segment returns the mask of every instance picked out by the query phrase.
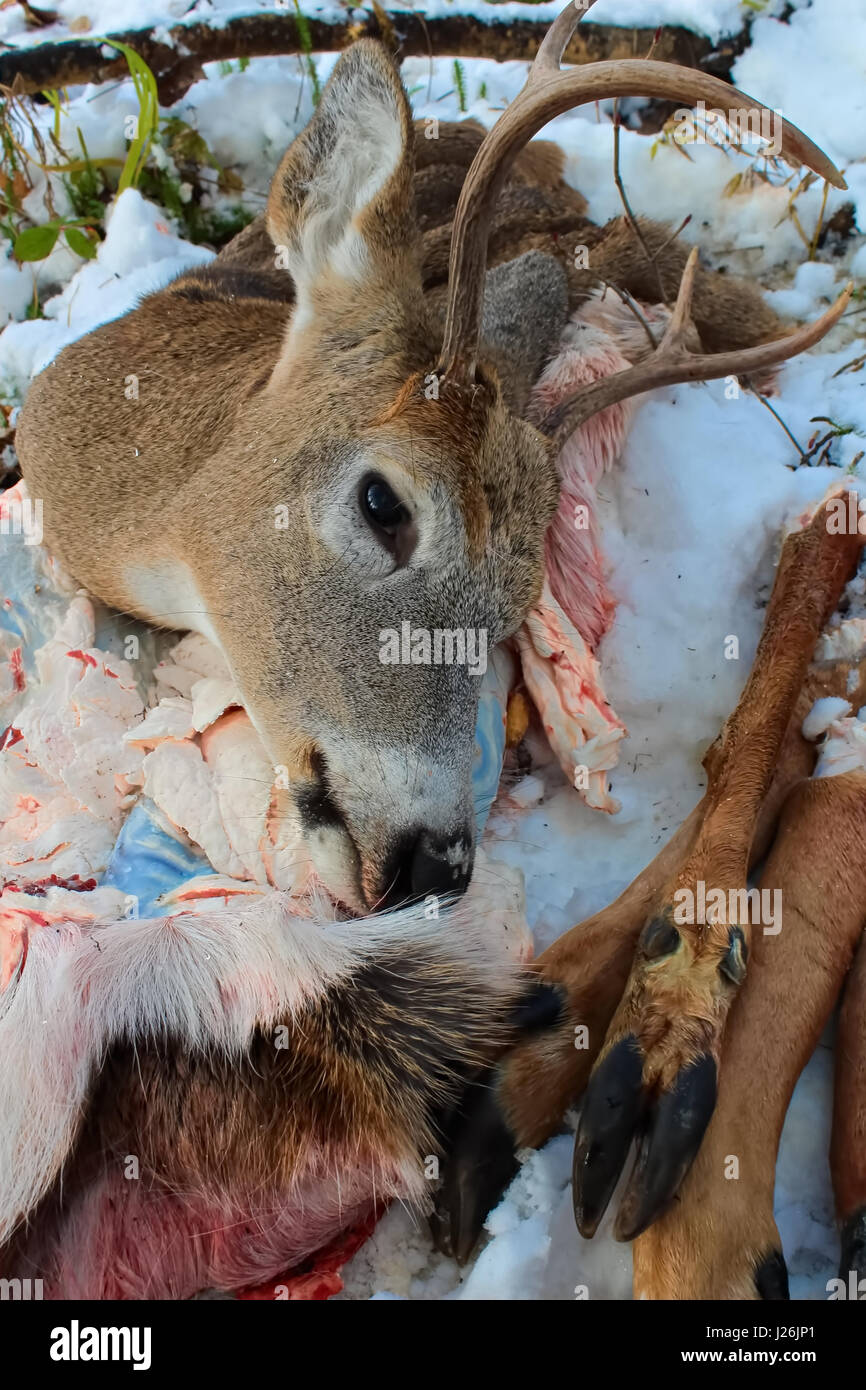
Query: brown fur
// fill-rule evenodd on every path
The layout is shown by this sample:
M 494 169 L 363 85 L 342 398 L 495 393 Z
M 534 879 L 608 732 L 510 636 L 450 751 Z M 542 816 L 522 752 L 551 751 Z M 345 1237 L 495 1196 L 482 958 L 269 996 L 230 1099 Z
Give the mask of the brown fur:
M 312 120 L 286 153 L 273 179 L 266 215 L 241 233 L 218 257 L 67 348 L 32 383 L 18 428 L 18 450 L 30 492 L 43 500 L 46 543 L 89 590 L 113 606 L 163 626 L 199 629 L 220 644 L 275 766 L 286 768 L 319 870 L 339 895 L 358 908 L 399 901 L 412 884 L 417 849 L 447 887 L 456 858 L 468 878 L 474 835 L 469 773 L 478 685 L 462 668 L 382 667 L 378 634 L 405 620 L 433 629 L 484 630 L 489 648 L 516 628 L 541 589 L 544 535 L 559 486 L 549 445 L 509 408 L 520 409 L 546 352 L 556 348 L 557 313 L 535 312 L 553 338 L 513 364 L 489 349 L 470 391 L 445 382 L 439 400 L 424 388 L 438 362 L 448 245 L 456 200 L 484 133 L 474 122 L 441 125 L 435 141 L 411 123 L 406 96 L 385 50 L 366 40 L 343 55 Z M 603 278 L 650 300 L 658 297 L 658 278 L 622 219 L 599 229 L 586 220 L 584 199 L 562 180 L 563 153 L 540 141 L 518 154 L 503 190 L 487 253 L 490 267 L 543 248 L 565 267 L 571 308 Z M 778 334 L 779 324 L 754 289 L 722 276 L 698 274 L 693 314 L 708 347 L 739 348 Z M 418 523 L 391 582 L 351 490 L 366 469 L 385 476 Z M 663 227 L 645 224 L 668 296 L 674 295 L 686 254 Z M 339 205 L 392 145 L 400 151 L 379 190 L 353 216 Z M 574 270 L 574 245 L 588 244 L 593 272 Z M 367 112 L 369 148 L 357 139 L 359 102 Z M 325 255 L 336 217 L 345 218 L 345 236 Z M 418 537 L 427 544 L 423 567 L 410 561 Z M 288 517 L 286 531 L 274 525 L 279 507 Z M 283 253 L 294 270 L 276 268 Z M 407 792 L 425 788 L 423 803 Z
M 843 1225 L 866 1209 L 866 944 L 865 936 L 858 944 L 855 960 L 845 986 L 836 1039 L 836 1059 L 831 1157 L 831 1169 L 838 1218 Z M 864 839 L 861 835 L 859 852 L 862 859 Z M 865 896 L 861 894 L 853 902 L 862 904 Z M 827 916 L 828 925 L 832 925 L 832 916 Z
M 802 720 L 817 698 L 830 694 L 859 699 L 847 691 L 848 663 L 812 666 L 801 689 L 802 673 L 826 613 L 852 568 L 858 542 L 853 536 L 836 548 L 819 515 L 808 529 L 787 539 L 752 675 L 739 704 L 704 760 L 710 781 L 706 795 L 663 850 L 614 903 L 553 942 L 533 966 L 552 984 L 563 987 L 570 1008 L 557 1028 L 521 1043 L 500 1066 L 498 1086 L 502 1107 L 518 1145 L 541 1145 L 557 1128 L 567 1107 L 579 1098 L 598 1057 L 646 1014 L 649 1032 L 663 1019 L 678 1025 L 696 1006 L 702 986 L 719 992 L 724 985 L 699 973 L 684 978 L 685 995 L 666 1011 L 655 998 L 658 963 L 650 973 L 635 947 L 642 929 L 672 903 L 674 887 L 703 879 L 707 885 L 735 885 L 733 855 L 741 855 L 740 882 L 745 885 L 746 866 L 758 864 L 770 845 L 785 796 L 815 764 L 815 749 L 801 735 Z M 684 1057 L 675 1025 L 659 1037 L 663 1074 L 676 1072 Z M 710 929 L 695 944 L 716 963 L 727 946 L 727 930 L 716 941 Z M 701 1003 L 696 1010 L 699 1038 L 709 1016 L 716 1017 L 719 1031 L 708 1036 L 719 1046 L 721 1017 Z M 579 1023 L 589 1028 L 588 1048 L 574 1048 L 574 1028 Z M 858 692 L 866 688 L 866 663 L 859 675 Z M 786 728 L 780 746 L 775 731 Z M 641 999 L 646 980 L 649 998 Z M 791 689 L 799 695 L 791 706 Z M 769 790 L 761 791 L 770 773 Z
M 796 1080 L 814 1049 L 833 1008 L 866 920 L 866 864 L 862 851 L 866 829 L 866 774 L 858 772 L 802 782 L 788 796 L 775 844 L 761 877 L 761 888 L 782 890 L 783 921 L 777 937 L 756 930 L 748 977 L 730 1012 L 716 1108 L 698 1155 L 680 1189 L 676 1203 L 634 1242 L 634 1290 L 636 1298 L 750 1299 L 783 1297 L 781 1243 L 773 1216 L 776 1156 L 788 1105 Z M 848 1115 L 862 1116 L 862 1092 L 848 1097 Z M 738 1175 L 731 1177 L 731 1158 L 739 1163 Z

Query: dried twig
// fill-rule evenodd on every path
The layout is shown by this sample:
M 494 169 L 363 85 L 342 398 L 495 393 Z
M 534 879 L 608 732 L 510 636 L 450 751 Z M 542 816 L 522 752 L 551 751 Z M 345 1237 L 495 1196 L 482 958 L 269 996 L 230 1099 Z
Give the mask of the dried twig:
M 660 294 L 659 303 L 667 304 L 667 300 L 660 270 L 656 260 L 650 251 L 628 199 L 621 175 L 620 164 L 620 125 L 617 99 L 614 99 L 613 122 L 614 148 L 614 179 L 624 210 L 626 220 L 642 249 L 649 264 L 656 274 Z
M 599 276 L 599 281 L 608 289 L 615 293 L 632 313 L 642 327 L 653 349 L 657 348 L 658 342 L 652 329 L 641 310 L 638 304 L 629 291 Z
M 685 228 L 692 221 L 692 215 L 690 212 L 683 220 L 674 232 L 659 246 L 654 254 L 656 259 L 661 255 L 664 250 L 676 240 Z
M 798 455 L 798 462 L 801 464 L 808 461 L 808 456 L 793 433 L 780 414 L 770 402 L 767 397 L 754 386 L 747 376 L 740 379 L 749 391 L 773 416 L 797 451 Z M 785 465 L 792 469 L 797 465 Z
M 821 206 L 814 233 L 810 244 L 809 255 L 809 260 L 813 261 L 818 248 L 820 237 L 823 227 L 824 220 L 830 188 L 829 184 L 825 179 Z
M 866 364 L 866 354 L 863 354 L 840 367 L 831 375 L 832 380 L 846 372 L 851 371 L 860 371 Z M 844 315 L 845 319 L 851 315 Z

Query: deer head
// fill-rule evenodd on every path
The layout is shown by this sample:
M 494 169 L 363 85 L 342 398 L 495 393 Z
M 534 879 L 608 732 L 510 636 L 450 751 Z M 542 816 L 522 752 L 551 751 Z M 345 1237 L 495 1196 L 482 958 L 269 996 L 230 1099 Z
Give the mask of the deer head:
M 560 72 L 560 58 L 582 12 L 570 3 L 544 41 L 524 89 L 482 143 L 465 183 L 454 222 L 445 330 L 423 294 L 412 192 L 413 134 L 409 105 L 395 66 L 381 45 L 363 40 L 341 56 L 311 121 L 286 152 L 269 191 L 267 227 L 294 285 L 294 296 L 216 261 L 202 290 L 173 286 L 71 347 L 32 386 L 18 436 L 29 486 L 45 499 L 47 540 L 94 593 L 156 621 L 195 627 L 220 643 L 274 764 L 285 766 L 316 864 L 329 886 L 355 907 L 391 906 L 408 897 L 462 892 L 471 874 L 475 829 L 471 768 L 480 676 L 487 652 L 517 629 L 541 591 L 545 533 L 558 501 L 554 442 L 597 409 L 654 385 L 761 369 L 810 346 L 840 316 L 844 298 L 819 322 L 787 338 L 733 355 L 695 356 L 683 348 L 691 281 L 687 274 L 669 334 L 652 359 L 585 391 L 543 434 L 520 417 L 528 391 L 567 315 L 564 278 L 554 259 L 535 252 L 485 277 L 487 235 L 498 191 L 517 152 L 547 121 L 570 107 L 628 93 L 738 110 L 751 99 L 707 74 L 650 61 L 599 62 Z M 141 503 L 133 553 L 116 536 L 118 497 L 126 504 L 130 463 L 118 464 L 116 410 L 96 441 L 82 382 L 129 371 L 136 352 L 159 358 L 172 389 L 149 418 L 149 484 L 159 504 Z M 805 136 L 785 123 L 781 152 L 839 184 L 838 172 Z M 101 450 L 98 480 L 88 471 L 85 508 L 68 487 L 72 457 Z M 82 433 L 70 439 L 68 399 L 77 393 Z M 98 556 L 79 534 L 102 531 Z M 224 479 L 243 479 L 229 502 Z

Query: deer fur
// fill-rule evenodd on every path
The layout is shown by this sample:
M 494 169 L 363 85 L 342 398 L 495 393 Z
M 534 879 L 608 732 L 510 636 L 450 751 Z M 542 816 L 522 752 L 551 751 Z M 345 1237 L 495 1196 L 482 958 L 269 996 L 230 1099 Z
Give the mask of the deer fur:
M 830 1160 L 837 1215 L 841 1229 L 840 1277 L 847 1282 L 851 1271 L 855 1271 L 859 1281 L 866 1278 L 866 932 L 857 941 L 854 961 L 844 988 L 836 1044 L 833 1121 Z
M 513 1036 L 511 1012 L 522 996 L 519 975 L 479 929 L 467 902 L 441 921 L 428 921 L 418 906 L 362 922 L 334 922 L 322 905 L 306 920 L 271 902 L 235 911 L 33 933 L 23 972 L 0 1000 L 0 1037 L 5 1061 L 0 1082 L 0 1273 L 41 1277 L 48 1297 L 189 1297 L 206 1288 L 235 1289 L 278 1277 L 393 1196 L 423 1208 L 431 1189 L 429 1158 L 440 1151 L 442 1125 L 471 1074 Z
M 513 160 L 487 244 L 481 339 L 470 373 L 436 391 L 445 333 L 448 261 L 457 204 L 482 136 L 472 123 L 441 127 L 435 142 L 416 128 L 395 65 L 380 45 L 362 40 L 341 57 L 310 122 L 282 158 L 264 215 L 219 256 L 68 347 L 32 383 L 18 425 L 18 451 L 30 495 L 43 501 L 45 542 L 84 587 L 111 605 L 160 626 L 197 630 L 220 647 L 274 766 L 284 768 L 320 877 L 342 902 L 359 912 L 468 886 L 476 830 L 470 773 L 479 684 L 463 666 L 383 666 L 378 635 L 409 618 L 416 627 L 484 630 L 489 647 L 516 632 L 543 588 L 546 531 L 557 507 L 559 480 L 551 441 L 523 417 L 532 389 L 571 312 L 606 280 L 651 303 L 685 285 L 671 319 L 679 346 L 691 316 L 704 350 L 738 352 L 781 337 L 781 325 L 754 288 L 696 267 L 663 226 L 641 224 L 646 251 L 623 220 L 594 228 L 580 196 L 562 181 L 562 152 L 541 142 Z M 6 1166 L 26 1161 L 39 1178 L 28 1191 L 12 1180 L 3 1194 L 1 1272 L 39 1272 L 53 1295 L 185 1296 L 210 1285 L 236 1288 L 277 1274 L 385 1195 L 422 1199 L 421 1157 L 436 1150 L 465 1081 L 508 1043 L 521 986 L 509 967 L 481 960 L 464 910 L 426 926 L 417 907 L 372 926 L 316 924 L 309 933 L 279 919 L 143 922 L 108 937 L 38 937 L 0 1017 L 8 1042 Z M 360 508 L 365 479 L 389 484 L 406 513 L 387 544 Z M 46 1018 L 36 1049 L 46 1073 L 32 1114 L 16 1095 L 15 1081 Z M 624 982 L 633 945 L 620 937 L 609 982 Z M 694 817 L 677 837 L 677 852 L 701 841 Z M 125 1157 L 137 1157 L 143 1178 L 130 1186 L 121 1174 Z M 589 246 L 592 271 L 575 269 L 575 245 Z M 631 897 L 648 902 L 657 888 L 655 873 Z M 269 1031 L 284 1022 L 289 1046 L 276 1049 Z M 779 737 L 790 708 L 772 707 Z
M 866 818 L 866 775 L 862 769 L 833 777 L 817 777 L 797 783 L 787 798 L 775 842 L 761 875 L 760 887 L 782 892 L 785 928 L 776 936 L 756 931 L 750 973 L 733 1007 L 716 1109 L 697 1157 L 680 1190 L 678 1201 L 634 1243 L 634 1293 L 645 1298 L 776 1299 L 788 1297 L 787 1275 L 773 1212 L 777 1151 L 790 1098 L 799 1075 L 814 1050 L 835 1003 L 866 923 L 866 870 L 862 850 Z M 863 1090 L 849 1097 L 846 1115 L 862 1123 Z M 857 1163 L 857 1144 L 847 1147 L 848 1163 Z M 731 1159 L 739 1164 L 732 1177 Z
M 32 383 L 18 426 L 18 448 L 29 491 L 43 500 L 46 542 L 82 584 L 111 605 L 159 625 L 198 630 L 221 647 L 274 765 L 286 768 L 319 871 L 344 901 L 361 910 L 418 892 L 464 886 L 473 862 L 474 822 L 469 775 L 478 683 L 463 667 L 382 666 L 377 635 L 408 617 L 418 627 L 485 629 L 489 647 L 516 630 L 541 590 L 545 534 L 556 507 L 558 479 L 550 445 L 518 415 L 570 312 L 603 279 L 650 300 L 659 296 L 642 251 L 622 219 L 601 230 L 586 220 L 584 199 L 562 181 L 562 151 L 542 141 L 519 154 L 503 193 L 489 249 L 483 384 L 437 401 L 424 394 L 441 346 L 445 256 L 457 194 L 484 132 L 471 122 L 441 127 L 435 141 L 413 126 L 397 71 L 381 46 L 365 40 L 341 58 L 310 124 L 292 144 L 274 177 L 267 212 L 207 267 L 189 272 L 124 316 L 67 347 Z M 756 290 L 729 277 L 698 272 L 692 313 L 705 347 L 739 348 L 778 336 L 782 327 Z M 396 567 L 356 512 L 358 482 L 370 471 L 385 477 L 414 514 L 411 558 Z M 686 257 L 664 226 L 643 227 L 668 293 L 675 292 Z M 574 270 L 574 244 L 589 243 L 593 272 Z M 278 506 L 288 507 L 288 530 L 274 527 Z M 127 400 L 123 383 L 137 377 L 138 400 Z

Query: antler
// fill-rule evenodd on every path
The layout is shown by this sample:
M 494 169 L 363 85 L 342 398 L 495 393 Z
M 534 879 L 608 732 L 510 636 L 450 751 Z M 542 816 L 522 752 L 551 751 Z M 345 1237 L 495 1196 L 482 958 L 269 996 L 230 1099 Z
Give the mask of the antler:
M 594 0 L 570 0 L 543 40 L 523 88 L 485 138 L 471 166 L 459 200 L 452 233 L 449 269 L 449 290 L 443 349 L 438 375 L 457 385 L 470 386 L 474 379 L 480 332 L 487 242 L 492 211 L 510 165 L 517 153 L 545 124 L 566 111 L 586 103 L 629 95 L 693 103 L 702 100 L 727 113 L 730 122 L 745 106 L 775 116 L 760 103 L 714 76 L 676 65 L 637 59 L 598 62 L 563 71 L 559 65 L 571 36 Z M 846 188 L 844 179 L 829 159 L 796 127 L 782 120 L 781 156 L 795 165 L 806 165 L 836 187 Z M 802 349 L 786 338 L 787 352 L 761 361 L 768 366 Z M 625 395 L 647 388 L 636 383 Z M 695 368 L 688 380 L 707 374 Z M 755 359 L 749 369 L 763 364 Z
M 691 352 L 687 346 L 691 301 L 699 250 L 695 247 L 690 254 L 681 281 L 674 310 L 662 340 L 650 356 L 634 366 L 588 384 L 560 403 L 541 420 L 539 428 L 553 438 L 560 449 L 578 426 L 603 409 L 644 391 L 681 382 L 745 375 L 774 366 L 807 349 L 819 341 L 841 317 L 851 297 L 854 282 L 849 282 L 832 306 L 818 318 L 781 338 L 751 348 L 707 355 Z

